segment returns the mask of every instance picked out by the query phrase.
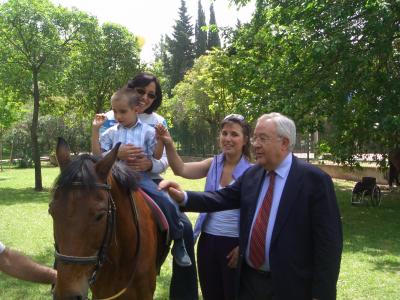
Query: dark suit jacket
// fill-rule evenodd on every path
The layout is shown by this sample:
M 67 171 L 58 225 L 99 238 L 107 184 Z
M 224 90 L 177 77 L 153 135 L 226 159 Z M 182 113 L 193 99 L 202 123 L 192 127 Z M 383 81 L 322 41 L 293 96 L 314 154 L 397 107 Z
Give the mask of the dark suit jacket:
M 336 298 L 336 285 L 339 272 L 342 248 L 342 233 L 340 215 L 331 178 L 321 170 L 303 161 L 294 157 L 282 195 L 271 240 L 270 253 L 271 278 L 274 292 L 276 299 L 295 300 L 308 300 L 315 298 L 322 300 Z M 255 165 L 247 170 L 234 184 L 216 192 L 188 192 L 188 201 L 183 210 L 205 212 L 239 208 L 241 212 L 240 221 L 239 266 L 238 273 L 240 277 L 240 269 L 243 264 L 245 250 L 247 246 L 251 225 L 255 213 L 257 201 L 266 171 L 260 165 Z

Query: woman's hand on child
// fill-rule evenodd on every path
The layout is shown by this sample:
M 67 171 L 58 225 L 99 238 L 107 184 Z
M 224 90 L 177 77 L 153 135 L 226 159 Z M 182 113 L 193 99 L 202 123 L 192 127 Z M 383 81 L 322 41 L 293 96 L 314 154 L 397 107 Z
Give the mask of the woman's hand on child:
M 121 145 L 118 152 L 118 158 L 121 160 L 125 161 L 129 167 L 133 169 L 135 171 L 147 171 L 151 170 L 152 166 L 152 161 L 145 156 L 143 150 L 141 147 L 137 147 L 131 144 L 124 144 L 126 145 Z

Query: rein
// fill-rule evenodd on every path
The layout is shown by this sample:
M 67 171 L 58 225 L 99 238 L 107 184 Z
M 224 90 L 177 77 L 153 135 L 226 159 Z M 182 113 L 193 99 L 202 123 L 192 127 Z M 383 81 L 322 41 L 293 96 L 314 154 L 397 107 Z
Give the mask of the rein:
M 107 190 L 108 198 L 107 225 L 103 240 L 99 250 L 95 256 L 89 256 L 83 257 L 66 255 L 59 253 L 57 245 L 55 243 L 55 259 L 67 264 L 79 264 L 77 265 L 95 264 L 95 268 L 88 282 L 91 287 L 94 283 L 98 273 L 107 257 L 107 251 L 111 241 L 116 221 L 116 206 L 111 194 L 111 187 L 109 184 L 95 183 L 95 187 L 98 188 Z M 131 277 L 126 286 L 122 290 L 110 297 L 96 300 L 112 300 L 122 295 L 133 281 L 140 247 L 140 235 L 138 213 L 136 205 L 131 192 L 129 194 L 129 200 L 134 224 L 136 229 L 137 245 L 134 256 L 135 267 L 132 273 Z M 82 182 L 72 182 L 72 186 L 83 186 Z

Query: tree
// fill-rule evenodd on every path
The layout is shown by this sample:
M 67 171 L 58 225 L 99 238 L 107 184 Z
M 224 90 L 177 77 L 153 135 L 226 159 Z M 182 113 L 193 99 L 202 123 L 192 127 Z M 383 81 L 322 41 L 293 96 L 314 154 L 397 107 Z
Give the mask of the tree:
M 192 67 L 194 59 L 194 47 L 191 39 L 193 34 L 193 29 L 190 23 L 190 18 L 187 14 L 187 10 L 186 5 L 184 0 L 181 0 L 181 5 L 179 9 L 179 18 L 174 26 L 174 31 L 171 39 L 167 39 L 168 47 L 168 51 L 171 55 L 170 66 L 170 80 L 171 87 L 174 87 L 179 81 L 183 79 L 185 73 Z
M 31 131 L 31 137 L 34 163 L 35 167 L 35 190 L 42 190 L 41 170 L 37 131 L 40 102 L 44 100 L 57 89 L 69 51 L 80 38 L 82 31 L 92 24 L 93 20 L 84 13 L 55 6 L 47 0 L 10 0 L 0 6 L 0 60 L 2 67 L 0 71 L 1 80 L 6 85 L 10 86 L 22 99 L 26 99 L 30 96 L 33 101 L 33 109 Z
M 187 72 L 183 80 L 176 85 L 173 92 L 174 96 L 166 102 L 166 108 L 171 114 L 170 120 L 173 124 L 171 131 L 174 136 L 180 144 L 184 152 L 192 154 L 199 154 L 208 155 L 218 150 L 217 140 L 218 126 L 223 117 L 229 113 L 242 111 L 237 110 L 237 99 L 228 91 L 227 87 L 235 83 L 231 80 L 230 65 L 229 57 L 224 54 L 223 51 L 214 51 L 206 56 L 199 57 L 195 62 L 191 70 Z
M 153 74 L 159 79 L 160 83 L 163 88 L 163 94 L 170 96 L 172 88 L 169 74 L 171 74 L 171 55 L 168 50 L 168 46 L 170 42 L 170 38 L 166 35 L 162 35 L 159 42 L 153 50 L 154 52 L 155 59 L 149 71 Z
M 221 44 L 219 36 L 219 30 L 217 25 L 216 20 L 213 4 L 214 3 L 211 3 L 210 8 L 210 16 L 208 33 L 207 40 L 207 49 L 211 50 L 211 49 L 215 47 L 220 48 Z
M 137 38 L 124 27 L 116 24 L 106 23 L 99 27 L 93 27 L 91 31 L 86 33 L 85 40 L 75 47 L 71 54 L 70 59 L 71 63 L 65 73 L 64 85 L 66 94 L 70 96 L 71 100 L 69 104 L 76 111 L 80 111 L 82 116 L 87 116 L 91 119 L 94 114 L 110 109 L 110 99 L 112 95 L 117 89 L 121 87 L 141 69 L 139 56 L 140 50 Z
M 3 172 L 2 162 L 3 158 L 3 140 L 5 131 L 10 128 L 17 121 L 21 118 L 22 111 L 21 109 L 22 103 L 17 101 L 15 98 L 15 94 L 11 91 L 7 90 L 8 89 L 4 88 L 0 89 L 0 168 Z
M 326 129 L 324 138 L 329 145 L 338 163 L 355 164 L 355 155 L 366 152 L 385 153 L 392 147 L 400 144 L 400 103 L 399 99 L 400 89 L 400 33 L 400 3 L 396 1 L 373 0 L 368 2 L 362 1 L 327 2 L 313 1 L 296 1 L 288 2 L 259 0 L 256 4 L 256 11 L 250 24 L 241 29 L 233 45 L 232 62 L 243 80 L 243 90 L 248 91 L 248 99 L 253 114 L 258 114 L 262 111 L 278 110 L 289 115 L 295 119 L 300 131 L 307 132 Z M 234 1 L 242 5 L 249 1 Z
M 206 25 L 205 16 L 201 3 L 201 0 L 199 0 L 198 3 L 198 11 L 196 23 L 195 28 L 195 56 L 196 58 L 202 55 L 206 52 L 207 48 L 207 33 L 205 30 Z

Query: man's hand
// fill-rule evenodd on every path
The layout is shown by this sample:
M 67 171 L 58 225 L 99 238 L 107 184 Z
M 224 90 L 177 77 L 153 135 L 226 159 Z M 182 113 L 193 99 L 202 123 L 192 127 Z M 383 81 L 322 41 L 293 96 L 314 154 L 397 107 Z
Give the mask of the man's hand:
M 159 184 L 159 189 L 161 189 L 167 191 L 170 196 L 173 200 L 179 204 L 183 204 L 184 198 L 185 198 L 184 193 L 179 185 L 175 182 L 167 180 L 162 180 Z
M 228 264 L 227 264 L 229 268 L 237 268 L 239 253 L 239 247 L 237 246 L 234 248 L 233 248 L 227 256 L 228 262 Z

